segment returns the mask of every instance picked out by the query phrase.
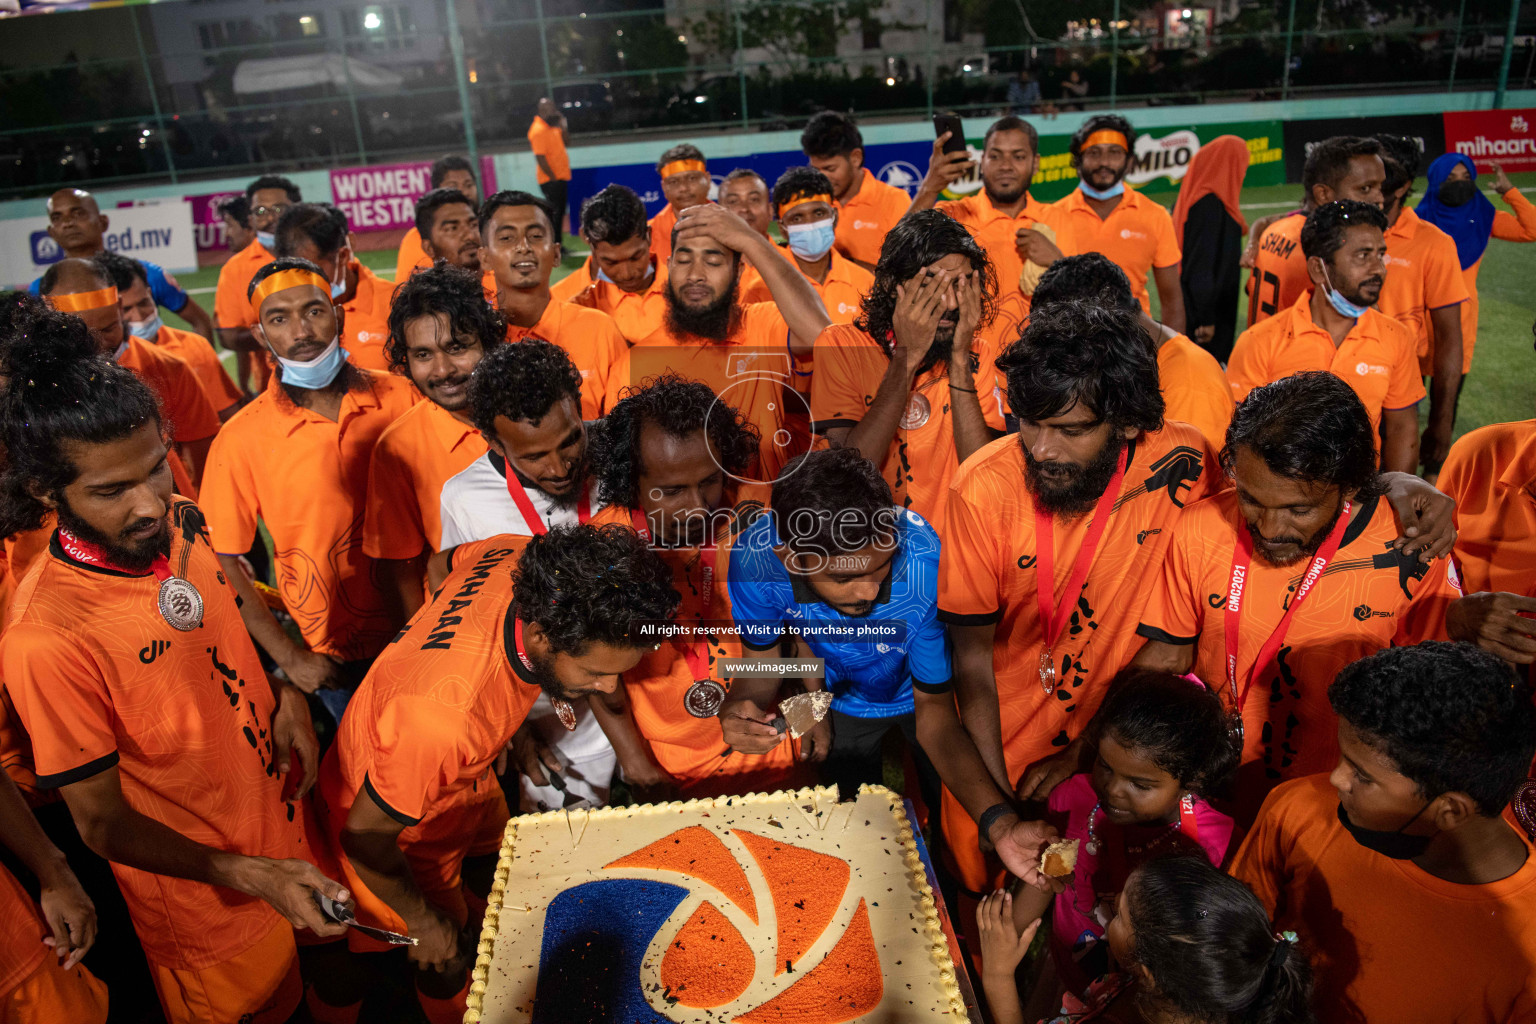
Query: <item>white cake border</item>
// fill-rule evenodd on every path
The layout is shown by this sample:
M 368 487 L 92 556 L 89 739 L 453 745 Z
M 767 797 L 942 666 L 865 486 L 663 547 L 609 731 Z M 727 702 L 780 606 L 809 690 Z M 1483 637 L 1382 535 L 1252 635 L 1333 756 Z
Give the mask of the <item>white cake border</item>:
M 948 997 L 953 1021 L 965 1024 L 970 1020 L 958 982 L 948 940 L 941 927 L 938 909 L 901 797 L 883 786 L 862 785 L 859 791 L 888 799 L 896 828 L 896 835 L 909 876 L 909 884 L 919 893 L 925 933 L 930 945 L 930 957 L 939 970 L 940 990 Z M 519 820 L 570 819 L 565 810 L 556 810 L 510 818 L 504 829 L 503 840 L 481 932 L 467 1000 L 464 1024 L 481 1024 L 486 989 L 493 959 L 503 899 L 512 867 L 514 841 Z M 838 788 L 831 786 L 671 802 L 662 804 L 602 808 L 586 811 L 588 825 L 592 817 L 632 816 L 652 808 L 669 812 L 724 806 L 728 803 L 752 803 L 838 800 Z

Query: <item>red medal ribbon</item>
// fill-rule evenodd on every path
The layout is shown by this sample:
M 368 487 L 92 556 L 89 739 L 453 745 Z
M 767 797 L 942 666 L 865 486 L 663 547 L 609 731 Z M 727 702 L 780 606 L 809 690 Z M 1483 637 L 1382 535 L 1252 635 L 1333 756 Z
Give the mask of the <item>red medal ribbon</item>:
M 510 496 L 522 515 L 532 535 L 538 536 L 547 533 L 548 528 L 510 466 L 507 464 L 506 484 Z M 578 506 L 578 522 L 585 525 L 591 517 L 590 502 L 590 489 L 584 482 Z
M 1242 602 L 1253 552 L 1252 539 L 1244 524 L 1239 525 L 1224 616 L 1226 676 L 1234 704 L 1234 711 L 1240 718 L 1255 677 L 1260 675 L 1277 655 L 1295 613 L 1312 591 L 1339 548 L 1351 517 L 1352 503 L 1346 500 L 1337 522 L 1316 554 L 1275 630 L 1262 646 L 1239 694 L 1237 687 L 1237 665 Z
M 127 575 L 137 576 L 152 575 L 162 583 L 172 576 L 167 555 L 157 555 L 151 564 L 147 574 L 141 570 L 130 570 L 112 562 L 104 550 L 100 546 L 77 537 L 64 528 L 59 526 L 57 533 L 63 551 L 77 561 L 87 564 L 109 569 Z
M 1194 809 L 1194 797 L 1187 793 L 1180 799 L 1179 806 L 1180 825 L 1178 831 L 1192 841 L 1198 843 L 1198 825 Z
M 523 622 L 520 616 L 514 616 L 514 643 L 516 652 L 524 667 L 530 672 L 534 672 L 534 666 L 524 649 L 523 640 Z
M 714 584 L 718 553 L 718 547 L 711 545 L 702 548 L 699 553 L 702 570 L 700 589 L 702 604 L 698 622 L 702 635 L 704 623 L 710 618 L 714 599 Z M 685 645 L 683 652 L 694 681 L 709 680 L 708 641 L 701 638 L 696 642 Z M 641 538 L 649 545 L 652 536 L 646 515 L 638 509 L 632 509 L 631 515 L 634 528 Z
M 1054 593 L 1054 550 L 1053 517 L 1036 503 L 1035 518 L 1037 550 L 1036 583 L 1040 624 L 1045 640 L 1045 650 L 1050 651 L 1060 637 L 1085 586 L 1096 550 L 1106 529 L 1113 504 L 1118 497 L 1128 464 L 1128 447 L 1123 447 L 1120 453 L 1115 472 L 1096 504 L 1091 524 L 1077 556 L 1060 603 L 1053 609 Z

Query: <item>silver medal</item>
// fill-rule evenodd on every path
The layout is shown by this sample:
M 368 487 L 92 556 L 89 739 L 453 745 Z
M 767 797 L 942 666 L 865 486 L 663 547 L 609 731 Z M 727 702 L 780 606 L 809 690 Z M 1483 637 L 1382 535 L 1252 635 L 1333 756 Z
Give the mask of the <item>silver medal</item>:
M 715 717 L 725 700 L 726 692 L 723 686 L 711 680 L 699 680 L 691 684 L 684 696 L 684 706 L 688 713 L 694 717 L 701 719 Z
M 188 580 L 172 576 L 161 583 L 158 593 L 158 604 L 160 612 L 167 623 L 179 631 L 190 631 L 201 625 L 204 609 L 204 601 L 195 586 Z
M 915 430 L 925 425 L 931 417 L 931 406 L 926 396 L 920 393 L 912 393 L 899 424 L 900 429 L 907 430 Z

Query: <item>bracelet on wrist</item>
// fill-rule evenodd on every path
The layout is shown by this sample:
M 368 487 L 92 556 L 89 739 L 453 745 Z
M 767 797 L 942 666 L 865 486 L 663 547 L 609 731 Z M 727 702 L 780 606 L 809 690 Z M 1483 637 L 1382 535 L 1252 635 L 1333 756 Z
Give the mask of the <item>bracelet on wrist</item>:
M 967 388 L 951 382 L 948 386 L 950 389 L 967 393 L 976 394 L 979 392 L 974 388 Z
M 1013 806 L 1005 802 L 993 805 L 985 810 L 978 820 L 979 844 L 984 851 L 990 851 L 995 847 L 990 838 L 990 830 L 997 820 L 1005 816 L 1016 813 Z

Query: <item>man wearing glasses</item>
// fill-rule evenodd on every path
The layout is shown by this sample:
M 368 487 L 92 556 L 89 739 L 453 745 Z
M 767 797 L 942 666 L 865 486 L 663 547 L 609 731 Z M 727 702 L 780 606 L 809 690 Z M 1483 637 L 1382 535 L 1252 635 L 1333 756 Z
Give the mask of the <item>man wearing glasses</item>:
M 221 269 L 216 290 L 214 312 L 221 346 L 239 353 L 255 353 L 264 351 L 249 330 L 256 319 L 247 296 L 248 287 L 256 271 L 274 259 L 274 228 L 281 215 L 301 200 L 300 190 L 292 181 L 282 176 L 264 175 L 247 185 L 245 194 L 250 207 L 250 225 L 256 233 L 256 240 L 230 257 Z M 257 378 L 255 391 L 265 388 L 268 369 L 264 358 L 253 358 L 250 362 Z M 242 357 L 241 385 L 246 386 L 246 357 Z

